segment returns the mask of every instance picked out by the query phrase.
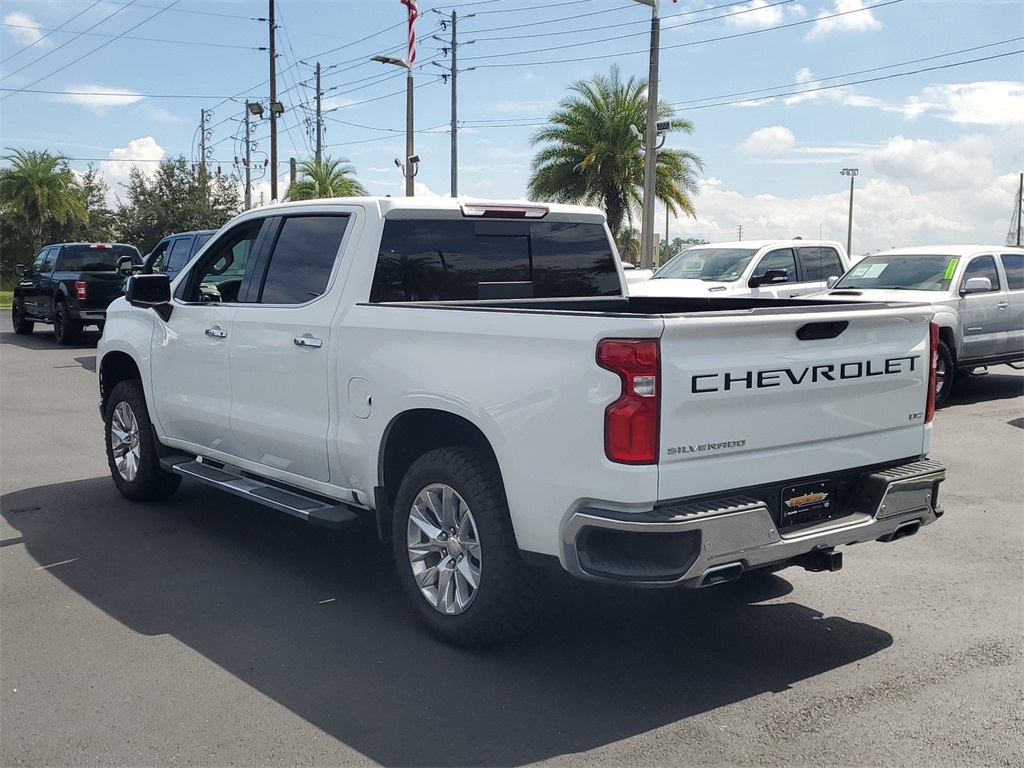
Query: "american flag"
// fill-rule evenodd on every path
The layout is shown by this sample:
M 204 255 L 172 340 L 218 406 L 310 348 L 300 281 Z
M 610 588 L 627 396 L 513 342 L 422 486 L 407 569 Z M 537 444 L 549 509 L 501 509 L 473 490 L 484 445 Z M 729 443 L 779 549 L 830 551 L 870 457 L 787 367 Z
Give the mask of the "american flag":
M 418 16 L 417 0 L 400 0 L 401 4 L 409 6 L 409 32 L 407 62 L 411 65 L 415 62 L 416 53 L 415 48 L 415 43 L 416 39 L 414 27 L 414 23 Z

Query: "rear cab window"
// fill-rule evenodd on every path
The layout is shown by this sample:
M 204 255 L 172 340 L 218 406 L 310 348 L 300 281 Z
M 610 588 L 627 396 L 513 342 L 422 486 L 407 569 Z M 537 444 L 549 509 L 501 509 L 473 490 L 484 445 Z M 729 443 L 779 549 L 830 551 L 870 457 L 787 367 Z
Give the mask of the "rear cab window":
M 838 277 L 842 275 L 844 271 L 839 255 L 835 249 L 827 246 L 810 246 L 797 248 L 803 270 L 804 280 L 809 282 L 824 281 L 833 276 Z
M 595 222 L 441 219 L 420 220 L 386 219 L 370 296 L 370 303 L 433 301 L 466 301 L 514 298 L 576 298 L 621 295 L 621 282 L 604 226 Z
M 1006 277 L 1007 289 L 1011 291 L 1024 290 L 1024 253 L 1001 253 L 1000 257 Z
M 123 257 L 131 257 L 133 265 L 141 263 L 140 255 L 134 247 L 123 245 L 74 244 L 63 247 L 58 270 L 72 272 L 112 272 L 117 270 L 118 262 Z

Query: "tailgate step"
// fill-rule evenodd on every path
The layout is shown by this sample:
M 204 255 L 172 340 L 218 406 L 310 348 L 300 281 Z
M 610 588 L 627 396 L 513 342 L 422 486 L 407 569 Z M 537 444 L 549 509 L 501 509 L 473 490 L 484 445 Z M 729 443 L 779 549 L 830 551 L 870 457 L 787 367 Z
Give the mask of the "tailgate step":
M 206 484 L 257 503 L 294 516 L 314 524 L 337 529 L 359 526 L 360 518 L 352 509 L 343 504 L 336 504 L 275 486 L 231 470 L 227 467 L 219 468 L 180 455 L 161 458 L 160 463 L 165 470 L 196 479 Z

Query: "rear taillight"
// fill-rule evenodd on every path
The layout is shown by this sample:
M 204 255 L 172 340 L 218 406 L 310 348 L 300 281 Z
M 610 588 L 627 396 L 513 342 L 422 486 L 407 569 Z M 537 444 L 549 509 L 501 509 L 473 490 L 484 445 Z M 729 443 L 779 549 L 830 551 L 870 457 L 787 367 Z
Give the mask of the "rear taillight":
M 660 411 L 660 366 L 658 341 L 650 339 L 629 340 L 623 339 L 605 339 L 598 343 L 597 354 L 598 365 L 619 375 L 622 385 L 620 397 L 605 410 L 605 452 L 610 461 L 626 464 L 656 464 L 658 456 Z
M 76 281 L 75 284 L 76 293 L 76 297 L 79 301 L 83 301 L 87 299 L 87 283 L 84 281 Z
M 937 372 L 937 366 L 939 335 L 939 326 L 934 322 L 930 324 L 930 367 L 928 381 L 928 391 L 926 403 L 925 419 L 925 423 L 930 423 L 934 416 L 936 400 Z M 945 373 L 950 376 L 950 371 Z

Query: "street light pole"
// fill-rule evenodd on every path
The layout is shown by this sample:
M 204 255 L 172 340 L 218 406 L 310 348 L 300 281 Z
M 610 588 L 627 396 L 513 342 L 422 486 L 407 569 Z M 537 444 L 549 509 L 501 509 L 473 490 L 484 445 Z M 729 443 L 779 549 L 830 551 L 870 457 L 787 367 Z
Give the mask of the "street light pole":
M 852 237 L 852 224 L 853 208 L 854 186 L 854 181 L 859 172 L 858 168 L 845 168 L 840 171 L 841 175 L 850 176 L 850 191 L 849 202 L 848 225 L 847 250 L 847 254 L 851 255 Z
M 413 89 L 413 77 L 412 66 L 407 60 L 383 55 L 372 56 L 371 60 L 381 63 L 404 67 L 407 71 L 406 118 L 406 156 L 404 162 L 396 161 L 402 169 L 405 177 L 405 196 L 414 196 L 414 184 L 413 179 L 416 173 L 419 159 L 415 154 L 414 146 Z
M 649 269 L 653 267 L 654 259 L 654 231 L 656 164 L 657 119 L 658 97 L 658 82 L 660 23 L 658 0 L 634 0 L 652 8 L 649 73 L 647 91 L 648 98 L 645 137 L 644 175 L 643 180 L 644 185 L 641 227 L 641 269 Z

